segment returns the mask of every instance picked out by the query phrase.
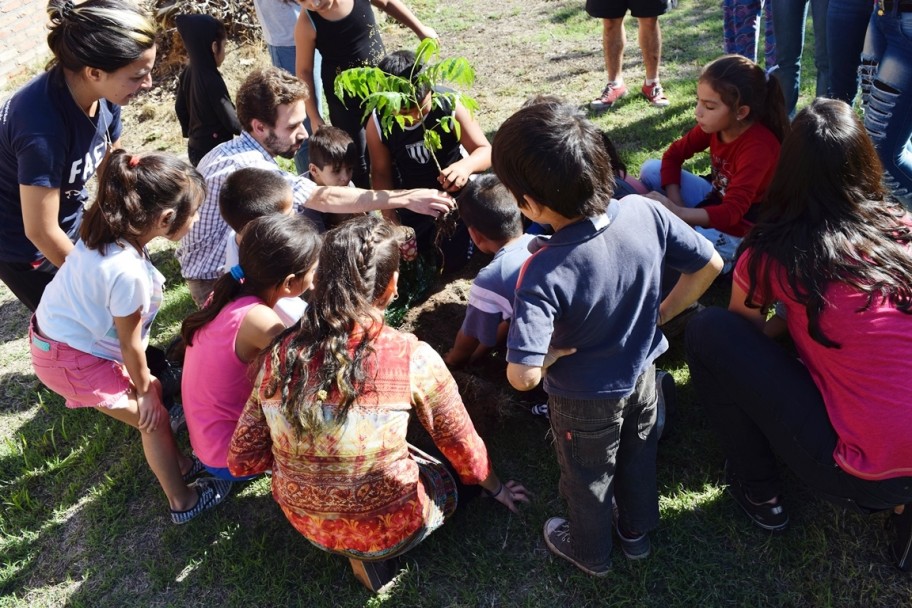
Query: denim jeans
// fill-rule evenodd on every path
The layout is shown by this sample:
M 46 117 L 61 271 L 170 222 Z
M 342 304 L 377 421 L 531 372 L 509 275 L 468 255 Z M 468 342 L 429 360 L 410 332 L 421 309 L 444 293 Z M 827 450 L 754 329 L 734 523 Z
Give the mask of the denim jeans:
M 829 88 L 829 64 L 826 37 L 826 19 L 829 0 L 773 0 L 773 18 L 777 49 L 778 68 L 774 73 L 779 80 L 782 87 L 787 111 L 790 117 L 794 116 L 800 88 L 800 72 L 804 43 L 808 7 L 810 4 L 814 30 L 815 52 L 815 65 L 817 73 L 816 96 L 826 96 Z
M 912 122 L 912 12 L 878 14 L 874 12 L 871 16 L 862 57 L 861 76 L 862 101 L 865 112 L 865 127 L 876 147 L 884 168 L 884 183 L 896 198 L 905 205 L 907 209 L 912 209 Z
M 841 506 L 865 513 L 883 510 L 912 501 L 912 478 L 907 477 L 878 481 L 863 480 L 848 474 L 838 467 L 833 457 L 838 435 L 832 426 L 823 399 L 806 366 L 740 315 L 721 308 L 708 308 L 690 320 L 686 330 L 686 353 L 694 389 L 715 431 L 730 470 L 740 479 L 754 500 L 765 501 L 782 493 L 776 456 L 817 493 Z
M 267 45 L 273 66 L 283 69 L 293 75 L 296 75 L 296 46 L 279 46 Z M 319 52 L 315 50 L 314 55 L 314 80 L 314 91 L 312 92 L 316 99 L 318 110 L 322 115 L 322 84 L 319 77 L 321 66 L 321 57 Z M 307 140 L 305 139 L 295 156 L 295 164 L 298 174 L 302 174 L 309 170 L 309 145 Z M 305 118 L 304 123 L 305 128 L 309 134 L 313 134 L 309 118 Z
M 864 44 L 867 27 L 873 4 L 870 0 L 829 0 L 826 29 L 829 69 L 829 96 L 852 104 L 858 91 L 858 67 L 861 62 L 861 54 Z
M 656 474 L 656 455 L 657 447 L 655 367 L 651 366 L 638 378 L 632 395 L 617 400 L 607 399 L 580 400 L 549 396 L 549 412 L 561 474 L 560 491 L 567 503 L 573 553 L 576 559 L 591 567 L 607 567 L 611 562 L 612 536 L 612 495 L 618 504 L 620 526 L 629 532 L 646 533 L 656 528 L 659 520 Z

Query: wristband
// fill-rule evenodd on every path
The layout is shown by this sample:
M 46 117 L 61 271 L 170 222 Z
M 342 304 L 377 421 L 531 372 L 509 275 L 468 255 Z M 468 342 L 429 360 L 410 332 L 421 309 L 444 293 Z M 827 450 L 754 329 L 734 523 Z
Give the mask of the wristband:
M 504 484 L 501 481 L 500 486 L 496 492 L 491 492 L 487 490 L 485 490 L 489 497 L 491 498 L 495 498 L 501 494 L 504 488 Z

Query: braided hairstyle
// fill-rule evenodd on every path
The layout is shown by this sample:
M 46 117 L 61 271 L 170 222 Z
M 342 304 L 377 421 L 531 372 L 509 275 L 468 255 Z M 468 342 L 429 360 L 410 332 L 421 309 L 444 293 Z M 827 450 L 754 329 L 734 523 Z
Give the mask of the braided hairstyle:
M 315 292 L 311 304 L 299 323 L 277 337 L 268 355 L 271 373 L 265 392 L 266 398 L 280 393 L 283 413 L 298 434 L 314 434 L 344 422 L 349 409 L 355 401 L 373 392 L 371 361 L 373 353 L 372 343 L 383 327 L 382 309 L 386 304 L 384 297 L 399 265 L 399 246 L 393 229 L 385 220 L 372 216 L 363 216 L 349 220 L 325 234 L 315 280 Z M 323 409 L 324 402 L 335 403 L 332 420 L 326 420 Z
M 147 11 L 129 0 L 89 0 L 76 4 L 71 0 L 50 0 L 47 9 L 50 22 L 47 42 L 53 56 L 47 67 L 59 64 L 70 71 L 77 71 L 85 67 L 92 67 L 111 73 L 135 61 L 146 51 L 155 46 L 155 26 Z
M 97 249 L 123 238 L 131 240 L 146 234 L 166 211 L 173 210 L 167 235 L 173 235 L 182 228 L 202 203 L 206 192 L 204 178 L 190 165 L 171 154 L 153 153 L 132 155 L 121 149 L 114 149 L 107 157 L 101 166 L 98 179 L 98 190 L 95 201 L 86 211 L 80 230 L 80 237 L 89 249 Z

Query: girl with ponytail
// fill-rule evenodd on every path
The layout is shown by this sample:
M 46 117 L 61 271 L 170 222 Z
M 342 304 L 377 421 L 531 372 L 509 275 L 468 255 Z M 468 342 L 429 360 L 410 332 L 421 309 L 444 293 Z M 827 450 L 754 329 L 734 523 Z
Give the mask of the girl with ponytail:
M 789 128 L 781 87 L 775 78 L 771 78 L 754 62 L 740 55 L 725 55 L 705 66 L 697 83 L 696 127 L 670 145 L 660 161 L 650 159 L 642 166 L 640 180 L 653 191 L 649 196 L 661 202 L 671 211 L 713 242 L 726 264 L 726 271 L 731 268 L 737 247 L 754 222 L 762 199 L 772 179 L 781 144 Z M 710 154 L 711 174 L 705 178 L 681 170 L 685 161 L 708 148 Z
M 78 241 L 48 286 L 29 327 L 31 356 L 35 374 L 49 388 L 65 398 L 67 407 L 92 407 L 139 430 L 146 459 L 168 499 L 172 522 L 181 525 L 222 501 L 230 486 L 216 479 L 201 479 L 189 485 L 186 481 L 201 472 L 202 466 L 178 451 L 162 400 L 161 384 L 150 372 L 145 352 L 149 331 L 162 300 L 164 278 L 152 264 L 145 245 L 158 236 L 177 241 L 190 230 L 205 195 L 204 180 L 191 166 L 173 156 L 162 154 L 133 155 L 115 149 L 101 166 L 97 199 L 87 210 Z
M 239 249 L 239 263 L 217 280 L 209 304 L 183 321 L 182 338 L 186 345 L 181 392 L 191 444 L 196 455 L 211 474 L 229 482 L 238 480 L 227 469 L 228 444 L 244 406 L 253 388 L 253 376 L 247 368 L 285 327 L 273 308 L 281 298 L 298 297 L 312 286 L 320 245 L 319 236 L 307 218 L 276 213 L 253 219 L 242 231 Z
M 487 451 L 464 407 L 454 381 L 439 355 L 427 344 L 383 324 L 384 309 L 397 295 L 399 247 L 393 228 L 380 218 L 365 216 L 349 220 L 324 235 L 312 301 L 300 323 L 279 336 L 265 353 L 254 389 L 238 423 L 229 449 L 228 464 L 233 475 L 247 475 L 273 470 L 273 495 L 294 527 L 318 548 L 349 558 L 355 576 L 371 590 L 377 591 L 396 575 L 395 558 L 417 545 L 455 511 L 459 483 L 480 486 L 493 498 L 515 512 L 518 501 L 527 501 L 527 491 L 516 481 L 501 482 L 493 470 Z M 406 431 L 413 411 L 453 469 L 406 442 Z M 463 501 L 472 490 L 461 491 Z

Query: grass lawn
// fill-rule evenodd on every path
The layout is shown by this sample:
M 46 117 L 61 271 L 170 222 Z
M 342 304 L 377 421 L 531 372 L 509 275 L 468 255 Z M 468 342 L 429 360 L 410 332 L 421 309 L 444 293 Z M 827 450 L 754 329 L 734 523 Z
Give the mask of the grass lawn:
M 722 458 L 704 415 L 690 389 L 680 339 L 659 362 L 679 381 L 680 407 L 669 435 L 659 446 L 660 529 L 653 534 L 653 555 L 642 562 L 629 562 L 616 550 L 612 574 L 602 579 L 591 578 L 548 552 L 540 532 L 546 518 L 566 512 L 557 490 L 558 472 L 545 421 L 531 416 L 519 396 L 508 390 L 499 365 L 457 375 L 468 405 L 503 479 L 518 478 L 536 495 L 518 517 L 490 500 L 478 500 L 404 558 L 406 573 L 388 595 L 372 596 L 355 581 L 345 560 L 318 551 L 292 529 L 272 499 L 267 478 L 249 483 L 213 512 L 181 528 L 170 524 L 163 494 L 145 463 L 136 432 L 94 411 L 70 411 L 32 376 L 28 361 L 25 310 L 0 286 L 0 589 L 0 608 L 56 606 L 529 606 L 814 606 L 912 607 L 912 584 L 889 563 L 882 515 L 865 517 L 844 512 L 809 494 L 794 478 L 786 477 L 785 499 L 791 514 L 792 529 L 780 536 L 753 528 L 721 486 Z M 481 104 L 479 119 L 488 135 L 532 93 L 554 93 L 583 105 L 604 87 L 599 22 L 586 17 L 581 0 L 414 0 L 408 4 L 441 34 L 445 55 L 467 55 L 479 74 L 473 93 Z M 696 78 L 701 66 L 721 53 L 721 13 L 719 0 L 689 0 L 661 20 L 664 37 L 662 76 L 672 106 L 657 111 L 635 94 L 595 121 L 609 130 L 632 172 L 691 126 Z M 436 347 L 445 349 L 455 332 L 469 279 L 466 275 L 406 319 L 405 326 Z M 193 306 L 167 245 L 156 252 L 156 260 L 169 279 L 168 297 L 153 331 L 153 341 L 166 342 Z M 628 23 L 629 46 L 623 69 L 633 90 L 643 79 L 634 23 Z M 140 128 L 124 135 L 127 148 L 170 147 Z M 387 24 L 382 31 L 389 49 L 415 45 L 408 33 Z M 126 111 L 166 117 L 171 105 L 150 103 Z M 248 54 L 230 55 L 225 70 L 250 70 Z M 705 299 L 706 303 L 727 301 L 726 285 L 718 285 Z M 812 83 L 813 61 L 806 55 L 804 83 Z M 695 161 L 697 171 L 709 167 L 705 158 Z

